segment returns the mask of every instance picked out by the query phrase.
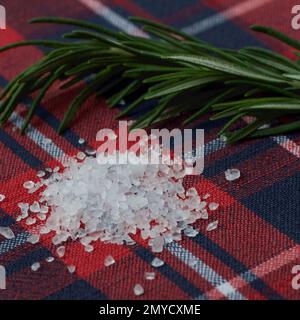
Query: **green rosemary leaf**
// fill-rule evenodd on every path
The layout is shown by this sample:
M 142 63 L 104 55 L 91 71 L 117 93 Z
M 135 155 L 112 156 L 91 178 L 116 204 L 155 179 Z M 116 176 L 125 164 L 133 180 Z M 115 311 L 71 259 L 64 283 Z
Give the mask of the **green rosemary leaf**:
M 287 44 L 292 47 L 297 49 L 300 50 L 300 42 L 297 40 L 289 37 L 283 33 L 272 28 L 258 25 L 252 25 L 251 28 L 252 30 L 266 34 Z
M 191 116 L 184 121 L 183 124 L 187 124 L 192 122 L 204 114 L 215 104 L 229 96 L 237 90 L 235 88 L 231 88 L 224 92 L 223 92 L 212 99 L 207 103 L 199 110 L 196 112 Z
M 96 75 L 92 82 L 84 88 L 78 96 L 74 99 L 64 117 L 59 127 L 58 132 L 62 133 L 73 119 L 78 110 L 81 106 L 87 99 L 87 98 L 95 93 L 95 91 L 103 81 L 103 74 L 101 71 L 100 73 Z
M 126 87 L 122 90 L 111 97 L 107 101 L 110 107 L 114 107 L 116 105 L 125 97 L 132 92 L 137 89 L 141 86 L 140 81 L 141 80 L 134 80 Z
M 42 100 L 48 90 L 52 85 L 59 77 L 64 71 L 65 70 L 65 66 L 62 66 L 55 72 L 51 75 L 49 76 L 48 81 L 47 81 L 37 97 L 33 102 L 31 106 L 24 122 L 21 129 L 21 133 L 23 134 L 27 128 L 32 118 L 37 107 Z
M 178 92 L 192 88 L 201 86 L 224 80 L 225 76 L 221 76 L 217 75 L 219 76 L 211 76 L 203 77 L 198 79 L 194 79 L 189 81 L 185 79 L 181 81 L 177 81 L 177 82 L 174 86 L 173 82 L 171 85 L 167 85 L 166 87 L 156 91 L 152 91 L 147 94 L 145 98 L 146 100 L 149 99 L 155 98 L 166 95 L 172 93 Z
M 151 20 L 139 17 L 130 17 L 130 19 L 132 22 L 139 23 L 146 26 L 150 26 L 158 29 L 163 30 L 170 33 L 180 37 L 181 38 L 192 41 L 197 41 L 197 42 L 201 41 L 197 38 L 189 35 L 185 33 L 173 28 L 169 26 L 164 25 L 157 22 L 155 22 Z
M 243 77 L 277 83 L 282 83 L 287 82 L 279 78 L 271 77 L 261 74 L 253 72 L 245 67 L 241 65 L 237 65 L 233 63 L 228 62 L 224 60 L 218 59 L 211 57 L 206 57 L 187 55 L 169 55 L 161 58 L 176 61 L 184 61 L 189 62 L 209 68 L 213 70 L 218 70 L 230 74 Z
M 258 130 L 252 133 L 251 134 L 252 137 L 261 137 L 273 135 L 283 134 L 300 129 L 300 121 L 296 121 L 294 122 L 280 125 L 265 129 Z

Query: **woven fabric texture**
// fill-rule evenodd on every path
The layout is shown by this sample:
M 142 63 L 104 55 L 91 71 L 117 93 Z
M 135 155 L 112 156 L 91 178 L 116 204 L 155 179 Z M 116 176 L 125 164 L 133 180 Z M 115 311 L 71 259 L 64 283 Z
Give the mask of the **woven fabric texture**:
M 0 290 L 0 299 L 259 299 L 300 299 L 300 290 L 292 289 L 292 267 L 300 263 L 300 133 L 294 133 L 289 135 L 246 141 L 228 147 L 216 135 L 223 122 L 210 122 L 207 115 L 200 119 L 195 127 L 205 129 L 205 169 L 203 175 L 186 178 L 185 185 L 196 187 L 200 194 L 210 193 L 212 201 L 220 202 L 220 208 L 209 216 L 209 222 L 219 220 L 219 227 L 211 232 L 206 232 L 207 222 L 203 220 L 195 224 L 200 233 L 194 238 L 183 237 L 183 241 L 169 245 L 159 257 L 165 261 L 165 265 L 155 270 L 157 278 L 153 281 L 144 280 L 144 271 L 152 271 L 151 262 L 155 256 L 141 240 L 129 247 L 96 243 L 94 253 L 86 253 L 79 243 L 68 243 L 65 257 L 46 264 L 45 258 L 56 253 L 50 238 L 45 237 L 37 246 L 26 242 L 29 227 L 25 223 L 15 222 L 19 202 L 36 200 L 36 195 L 28 195 L 22 185 L 25 180 L 35 180 L 37 170 L 59 164 L 59 158 L 65 154 L 73 154 L 82 148 L 78 141 L 80 137 L 93 144 L 96 132 L 102 128 L 116 128 L 118 124 L 114 119 L 117 112 L 107 108 L 104 99 L 94 98 L 89 99 L 69 130 L 61 137 L 56 132 L 65 109 L 76 94 L 78 87 L 62 93 L 56 85 L 39 106 L 30 128 L 22 137 L 15 128 L 22 124 L 29 101 L 20 106 L 7 125 L 0 129 L 0 192 L 7 197 L 0 205 L 0 226 L 10 226 L 16 235 L 15 239 L 7 240 L 0 236 L 0 265 L 5 267 L 7 275 L 7 290 Z M 26 21 L 32 17 L 49 15 L 79 18 L 95 22 L 116 30 L 130 30 L 133 26 L 128 20 L 128 16 L 137 15 L 169 24 L 220 46 L 234 48 L 253 45 L 271 48 L 290 56 L 292 52 L 289 48 L 249 31 L 248 26 L 254 23 L 272 26 L 300 39 L 299 34 L 291 28 L 291 9 L 295 1 L 269 0 L 114 0 L 54 0 L 50 1 L 28 0 L 4 0 L 0 3 L 6 8 L 7 30 L 0 30 L 0 45 L 26 39 L 56 39 L 68 29 L 62 26 L 38 25 L 28 25 Z M 4 87 L 11 78 L 44 55 L 41 47 L 26 47 L 0 54 L 0 86 Z M 234 183 L 226 181 L 223 171 L 232 167 L 240 169 L 242 177 Z M 134 295 L 133 288 L 136 283 L 144 284 L 145 294 L 139 298 Z M 107 268 L 102 265 L 107 254 L 112 254 L 116 260 L 115 264 Z M 31 265 L 38 260 L 42 266 L 38 272 L 31 272 Z M 70 274 L 65 266 L 73 264 L 77 266 L 76 274 Z M 198 261 L 194 266 L 189 266 L 188 261 L 193 256 Z M 46 145 L 42 143 L 45 136 L 53 141 Z

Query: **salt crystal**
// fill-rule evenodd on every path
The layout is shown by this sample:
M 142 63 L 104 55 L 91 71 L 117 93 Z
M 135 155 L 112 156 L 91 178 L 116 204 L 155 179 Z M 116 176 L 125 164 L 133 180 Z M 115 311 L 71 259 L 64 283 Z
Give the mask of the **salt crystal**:
M 11 239 L 15 238 L 15 236 L 12 230 L 10 229 L 12 228 L 6 227 L 0 227 L 0 235 L 7 239 Z
M 155 278 L 155 272 L 145 272 L 145 279 L 148 280 L 154 280 Z
M 74 265 L 68 265 L 67 268 L 68 270 L 71 274 L 75 272 L 76 268 Z
M 21 210 L 25 212 L 28 211 L 29 207 L 29 205 L 30 204 L 26 203 L 20 202 L 22 203 L 18 203 L 18 206 Z
M 160 267 L 164 265 L 164 261 L 163 261 L 160 259 L 156 257 L 152 260 L 151 264 L 152 266 L 158 268 L 156 267 Z
M 19 222 L 22 220 L 22 216 L 20 215 L 19 214 L 16 218 L 16 221 Z
M 203 194 L 202 199 L 204 199 L 205 200 L 209 198 L 210 196 L 210 194 L 208 193 L 204 195 Z
M 218 209 L 219 205 L 218 203 L 212 202 L 208 205 L 209 210 L 214 211 L 214 210 Z
M 91 245 L 87 245 L 86 247 L 85 245 L 85 251 L 89 253 L 91 253 L 94 249 L 95 248 Z
M 27 238 L 27 242 L 32 243 L 30 244 L 35 244 L 39 242 L 40 238 L 40 236 L 36 234 L 32 234 Z
M 85 143 L 85 140 L 83 138 L 79 138 L 78 143 L 81 144 Z
M 33 201 L 35 202 L 29 207 L 31 212 L 36 213 L 40 212 L 40 205 L 37 201 Z
M 43 171 L 38 171 L 37 173 L 37 177 L 41 178 L 45 176 L 47 174 Z
M 110 255 L 106 257 L 104 261 L 104 265 L 107 267 L 114 264 L 115 263 L 115 259 Z
M 51 230 L 45 226 L 43 226 L 41 227 L 39 232 L 41 233 L 39 234 L 46 234 L 50 233 Z
M 227 181 L 232 181 L 236 180 L 240 178 L 240 171 L 237 169 L 227 169 L 225 172 L 225 177 Z
M 191 227 L 186 227 L 188 228 L 184 229 L 184 234 L 189 237 L 194 237 L 198 235 L 199 233 L 197 230 Z
M 47 212 L 48 214 L 49 209 L 50 208 L 44 205 L 41 205 L 40 208 L 40 213 L 46 214 Z
M 57 167 L 54 167 L 53 172 L 56 173 L 60 171 L 60 167 L 59 166 L 55 166 Z
M 137 284 L 135 285 L 133 291 L 134 289 L 134 294 L 137 296 L 143 295 L 144 293 L 144 288 L 139 284 Z
M 62 258 L 65 254 L 65 247 L 63 246 L 61 246 L 57 248 L 56 252 L 58 256 L 58 257 Z
M 39 262 L 34 262 L 36 263 L 33 263 L 31 267 L 32 271 L 34 271 L 34 272 L 39 270 L 41 266 Z
M 0 195 L 0 202 L 4 201 L 5 197 L 5 195 L 1 194 Z
M 206 230 L 208 231 L 212 231 L 216 229 L 218 225 L 218 220 L 215 221 L 210 223 L 209 223 Z
M 54 172 L 53 171 L 52 168 L 48 167 L 44 169 L 46 170 L 46 171 L 50 173 Z
M 53 262 L 55 260 L 54 257 L 50 256 L 46 258 L 45 261 L 49 263 Z
M 38 213 L 37 216 L 38 219 L 42 221 L 45 221 L 47 217 L 46 215 L 42 213 Z
M 96 150 L 92 148 L 88 147 L 87 149 L 86 147 L 85 153 L 90 156 L 92 156 L 96 154 Z
M 81 152 L 78 152 L 76 156 L 78 158 L 76 159 L 83 160 L 86 158 L 86 154 L 84 152 L 80 151 Z
M 23 187 L 26 189 L 32 189 L 35 185 L 36 184 L 32 181 L 27 181 L 23 183 Z
M 26 221 L 27 226 L 28 225 L 32 225 L 36 223 L 36 218 L 28 217 Z

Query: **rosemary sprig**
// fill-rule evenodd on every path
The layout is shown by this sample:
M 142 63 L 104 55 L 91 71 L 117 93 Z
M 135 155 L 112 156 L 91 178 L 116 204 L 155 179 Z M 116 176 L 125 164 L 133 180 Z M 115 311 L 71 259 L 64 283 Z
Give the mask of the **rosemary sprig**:
M 237 50 L 218 48 L 168 26 L 144 19 L 135 17 L 132 21 L 139 24 L 152 38 L 144 38 L 110 30 L 96 24 L 78 20 L 54 17 L 34 18 L 30 23 L 53 23 L 77 27 L 70 33 L 64 34 L 62 41 L 38 40 L 22 41 L 0 48 L 0 52 L 22 46 L 37 45 L 48 47 L 50 51 L 39 61 L 25 70 L 9 83 L 0 96 L 0 124 L 5 123 L 20 102 L 32 93 L 38 93 L 30 108 L 21 131 L 23 133 L 28 126 L 38 105 L 56 80 L 64 81 L 62 91 L 88 78 L 88 83 L 71 104 L 65 114 L 59 128 L 60 134 L 67 128 L 86 99 L 93 94 L 106 96 L 109 107 L 118 107 L 121 101 L 125 100 L 126 105 L 117 118 L 129 115 L 142 105 L 143 101 L 151 99 L 155 102 L 151 110 L 145 112 L 135 122 L 134 127 L 147 127 L 158 122 L 180 117 L 185 125 L 194 121 L 211 110 L 214 114 L 211 119 L 228 119 L 220 133 L 227 136 L 229 142 L 235 142 L 248 136 L 255 137 L 286 133 L 300 128 L 300 64 L 270 50 L 250 47 Z M 300 49 L 300 42 L 285 35 L 271 28 L 260 26 L 252 26 L 252 30 L 267 34 L 298 50 Z M 240 128 L 230 131 L 234 124 L 244 116 L 253 116 L 255 121 Z M 294 120 L 290 123 L 280 123 L 281 117 L 287 115 Z M 259 129 L 266 123 L 277 124 L 265 129 Z

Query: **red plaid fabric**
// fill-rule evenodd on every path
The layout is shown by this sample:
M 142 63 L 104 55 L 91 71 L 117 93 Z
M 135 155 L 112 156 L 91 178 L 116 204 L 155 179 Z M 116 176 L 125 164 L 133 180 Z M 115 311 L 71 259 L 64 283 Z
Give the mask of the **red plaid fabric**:
M 211 193 L 211 200 L 220 203 L 220 209 L 210 215 L 210 221 L 219 220 L 219 228 L 212 232 L 206 232 L 207 223 L 203 221 L 195 223 L 200 235 L 169 245 L 159 256 L 166 264 L 156 270 L 156 281 L 144 281 L 144 271 L 152 271 L 151 262 L 155 256 L 143 242 L 137 239 L 137 245 L 129 247 L 96 243 L 94 253 L 86 253 L 78 243 L 67 244 L 65 257 L 50 263 L 45 263 L 45 258 L 56 253 L 49 237 L 44 237 L 41 243 L 34 245 L 27 243 L 28 225 L 14 221 L 18 213 L 18 202 L 35 200 L 37 196 L 28 195 L 22 186 L 23 182 L 35 178 L 37 169 L 55 165 L 63 154 L 71 154 L 82 148 L 77 141 L 81 137 L 93 145 L 95 134 L 100 128 L 116 128 L 118 124 L 114 119 L 116 112 L 106 108 L 105 101 L 94 98 L 89 99 L 71 128 L 62 137 L 56 133 L 63 111 L 76 94 L 78 87 L 63 93 L 56 88 L 52 89 L 38 109 L 28 132 L 23 137 L 15 130 L 22 122 L 26 113 L 26 103 L 20 107 L 6 126 L 0 130 L 0 193 L 6 194 L 6 199 L 0 205 L 0 226 L 10 226 L 16 235 L 16 239 L 8 240 L 0 237 L 0 264 L 5 267 L 7 274 L 7 290 L 0 290 L 0 299 L 137 299 L 133 294 L 133 286 L 137 283 L 143 284 L 146 293 L 138 299 L 299 299 L 300 291 L 292 288 L 292 267 L 300 262 L 300 160 L 300 133 L 243 142 L 232 146 L 226 146 L 216 135 L 222 123 L 218 122 L 212 123 L 204 116 L 196 126 L 205 129 L 205 169 L 203 175 L 185 179 L 186 186 L 195 186 L 201 194 Z M 56 39 L 65 31 L 65 27 L 28 25 L 26 21 L 32 17 L 49 15 L 79 18 L 95 22 L 116 29 L 129 30 L 134 27 L 128 20 L 128 16 L 139 15 L 172 25 L 220 46 L 235 48 L 254 45 L 271 47 L 289 56 L 292 52 L 288 47 L 249 32 L 248 26 L 253 23 L 274 26 L 291 35 L 300 38 L 291 26 L 291 9 L 296 1 L 266 0 L 171 0 L 154 1 L 146 0 L 67 0 L 37 1 L 4 0 L 1 4 L 6 7 L 7 21 L 7 30 L 0 30 L 0 46 L 18 40 L 39 38 Z M 2 87 L 15 75 L 44 54 L 39 47 L 29 47 L 2 53 L 0 61 L 0 83 Z M 230 183 L 224 179 L 224 171 L 231 167 L 239 168 L 243 176 L 236 182 Z M 107 269 L 103 265 L 104 257 L 112 253 L 117 263 Z M 40 260 L 42 268 L 33 274 L 30 266 Z M 77 266 L 76 274 L 70 274 L 65 266 L 72 264 Z M 197 264 L 189 267 L 188 260 L 192 257 L 197 258 Z M 42 143 L 45 136 L 53 141 L 47 147 Z

